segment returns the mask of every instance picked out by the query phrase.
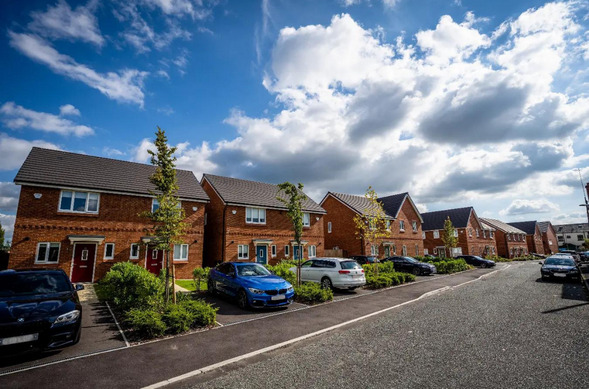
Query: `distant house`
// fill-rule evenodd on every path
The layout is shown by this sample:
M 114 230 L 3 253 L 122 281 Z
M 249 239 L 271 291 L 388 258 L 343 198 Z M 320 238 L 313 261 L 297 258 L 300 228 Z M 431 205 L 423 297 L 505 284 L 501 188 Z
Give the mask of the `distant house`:
M 154 210 L 158 205 L 156 199 L 150 192 L 154 187 L 149 180 L 156 166 L 53 150 L 34 147 L 31 151 L 15 178 L 15 183 L 21 187 L 9 265 L 10 268 L 62 268 L 74 282 L 92 282 L 102 278 L 115 262 L 130 261 L 146 268 L 154 273 L 159 273 L 163 265 L 163 252 L 153 249 L 153 223 L 140 213 Z M 191 278 L 193 269 L 202 265 L 205 205 L 210 201 L 191 171 L 177 170 L 178 194 L 185 212 L 188 228 L 181 244 L 174 245 L 172 256 L 178 278 Z
M 324 249 L 323 216 L 327 212 L 310 198 L 304 202 L 303 237 L 300 248 L 295 242 L 292 224 L 287 214 L 287 207 L 276 198 L 280 193 L 278 185 L 207 174 L 203 174 L 201 185 L 210 198 L 206 213 L 205 248 L 205 264 L 210 266 L 227 261 L 253 261 L 264 264 L 274 264 L 285 258 L 297 259 L 321 256 Z
M 320 204 L 328 213 L 324 218 L 325 230 L 325 243 L 326 249 L 341 249 L 344 256 L 363 255 L 375 255 L 381 257 L 386 257 L 396 255 L 406 255 L 415 256 L 424 254 L 422 234 L 422 218 L 416 206 L 408 193 L 403 193 L 379 198 L 385 212 L 389 231 L 389 235 L 372 245 L 357 237 L 354 216 L 364 214 L 371 204 L 365 196 L 361 196 L 332 192 L 328 192 Z
M 480 221 L 473 207 L 465 207 L 463 208 L 451 209 L 432 212 L 422 213 L 423 220 L 424 242 L 424 248 L 429 253 L 438 256 L 474 255 L 483 256 L 496 254 L 496 247 L 494 233 L 493 229 L 484 227 Z M 458 243 L 453 253 L 448 253 L 442 240 L 444 229 L 444 224 L 447 218 L 449 217 L 455 229 L 454 234 L 458 239 Z
M 585 239 L 589 239 L 589 223 L 570 223 L 572 224 L 553 225 L 556 232 L 559 247 L 569 249 L 581 249 Z
M 521 222 L 513 222 L 507 223 L 525 232 L 526 234 L 526 241 L 528 248 L 528 252 L 531 253 L 544 254 L 544 248 L 542 240 L 542 233 L 538 224 L 537 221 L 525 221 Z
M 505 258 L 513 258 L 529 254 L 528 253 L 528 247 L 526 241 L 526 233 L 523 231 L 511 225 L 495 219 L 487 218 L 480 218 L 481 222 L 495 229 L 495 238 L 498 255 Z
M 544 222 L 538 222 L 539 227 L 542 234 L 542 239 L 544 250 L 544 254 L 550 255 L 558 252 L 558 241 L 555 230 L 553 226 L 549 220 Z

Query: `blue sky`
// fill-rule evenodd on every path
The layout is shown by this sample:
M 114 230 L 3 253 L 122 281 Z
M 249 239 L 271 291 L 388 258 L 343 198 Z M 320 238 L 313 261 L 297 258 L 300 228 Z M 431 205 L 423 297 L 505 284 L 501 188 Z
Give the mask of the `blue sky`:
M 589 179 L 589 9 L 586 2 L 388 0 L 280 1 L 133 0 L 89 1 L 55 0 L 49 1 L 4 1 L 0 6 L 0 80 L 0 220 L 11 235 L 19 189 L 11 182 L 32 145 L 146 163 L 156 124 L 162 127 L 178 150 L 178 166 L 195 172 L 198 178 L 204 172 L 277 183 L 287 180 L 304 183 L 310 196 L 319 201 L 328 190 L 360 194 L 371 184 L 381 195 L 409 191 L 422 211 L 474 205 L 479 215 L 511 220 L 551 220 L 554 224 L 585 221 L 578 170 Z

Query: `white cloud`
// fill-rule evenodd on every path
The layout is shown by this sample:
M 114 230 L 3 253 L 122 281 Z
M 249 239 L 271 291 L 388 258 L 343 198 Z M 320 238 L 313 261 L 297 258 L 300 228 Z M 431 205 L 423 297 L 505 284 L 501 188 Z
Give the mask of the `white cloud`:
M 115 148 L 108 147 L 104 147 L 102 151 L 103 154 L 109 157 L 117 157 L 125 155 L 125 153 Z
M 100 47 L 104 45 L 105 40 L 101 34 L 98 25 L 98 21 L 94 14 L 97 4 L 97 0 L 92 0 L 85 6 L 81 5 L 72 10 L 65 0 L 59 0 L 55 6 L 49 6 L 46 12 L 33 12 L 31 16 L 33 20 L 28 26 L 30 30 L 49 38 L 56 39 L 63 38 L 73 40 L 80 40 L 94 44 Z
M 68 104 L 60 107 L 60 116 L 55 115 L 48 113 L 34 111 L 15 104 L 14 102 L 7 102 L 0 107 L 0 115 L 2 115 L 2 121 L 6 127 L 13 129 L 26 128 L 31 128 L 42 131 L 57 133 L 63 135 L 74 135 L 79 137 L 94 134 L 94 130 L 87 126 L 77 124 L 68 119 L 60 117 L 64 115 L 78 115 L 81 113 L 73 106 Z
M 71 115 L 74 116 L 80 116 L 81 114 L 79 110 L 74 106 L 70 104 L 68 104 L 60 106 L 60 115 L 63 116 Z
M 133 69 L 124 69 L 118 73 L 110 72 L 103 74 L 99 73 L 85 65 L 80 64 L 67 55 L 61 54 L 45 41 L 37 36 L 30 34 L 20 34 L 9 31 L 10 45 L 31 59 L 47 66 L 56 73 L 84 83 L 90 87 L 98 90 L 109 98 L 121 102 L 137 104 L 142 107 L 144 102 L 143 80 L 149 73 Z
M 0 212 L 9 212 L 13 213 L 16 212 L 19 196 L 20 191 L 20 187 L 11 182 L 0 182 Z
M 38 140 L 30 141 L 22 139 L 14 138 L 0 132 L 0 155 L 2 155 L 2 162 L 0 165 L 0 171 L 4 170 L 8 171 L 20 168 L 30 151 L 32 147 L 40 147 L 52 149 L 59 149 L 58 146 L 48 142 Z
M 535 214 L 542 213 L 553 213 L 561 211 L 558 205 L 546 199 L 517 199 L 512 201 L 510 205 L 506 208 L 500 211 L 499 214 L 502 216 L 514 216 Z
M 188 15 L 195 19 L 204 19 L 210 16 L 211 11 L 208 9 L 202 6 L 202 1 L 197 1 L 198 5 L 195 5 L 191 0 L 143 0 L 143 2 L 152 7 L 158 7 L 164 14 L 181 16 Z
M 143 163 L 147 163 L 150 159 L 150 154 L 149 156 L 148 150 L 156 150 L 154 143 L 147 138 L 141 140 L 139 145 L 132 149 L 132 161 L 137 162 Z
M 14 215 L 0 213 L 0 222 L 5 231 L 5 243 L 12 240 L 13 233 L 14 229 L 14 225 L 16 216 Z

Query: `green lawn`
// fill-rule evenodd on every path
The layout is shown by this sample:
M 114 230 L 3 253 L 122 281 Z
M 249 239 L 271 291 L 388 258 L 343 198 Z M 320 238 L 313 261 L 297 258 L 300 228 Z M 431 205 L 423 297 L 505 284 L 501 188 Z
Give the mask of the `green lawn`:
M 193 280 L 189 279 L 184 279 L 180 280 L 176 280 L 175 284 L 186 289 L 190 291 L 194 291 L 196 290 L 195 285 Z M 206 291 L 207 289 L 207 285 L 206 281 L 201 281 L 201 291 Z

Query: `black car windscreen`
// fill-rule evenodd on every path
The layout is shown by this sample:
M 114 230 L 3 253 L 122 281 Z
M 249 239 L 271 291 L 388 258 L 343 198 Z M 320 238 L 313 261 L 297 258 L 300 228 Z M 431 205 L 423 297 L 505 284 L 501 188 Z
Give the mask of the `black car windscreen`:
M 64 292 L 68 292 L 72 290 L 70 282 L 65 275 L 45 273 L 6 273 L 0 275 L 0 297 L 6 297 L 22 295 L 50 294 Z

